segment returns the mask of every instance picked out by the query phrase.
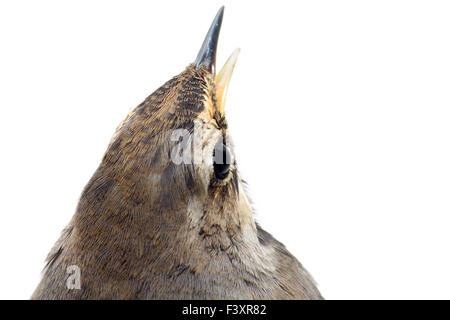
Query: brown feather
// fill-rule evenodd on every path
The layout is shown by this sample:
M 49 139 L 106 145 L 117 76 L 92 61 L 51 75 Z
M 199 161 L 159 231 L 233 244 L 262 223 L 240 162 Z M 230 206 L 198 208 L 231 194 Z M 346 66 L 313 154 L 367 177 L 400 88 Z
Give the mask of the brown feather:
M 282 245 L 255 223 L 250 205 L 234 161 L 228 178 L 217 182 L 206 164 L 176 164 L 170 159 L 175 142 L 170 139 L 173 130 L 183 128 L 193 132 L 196 123 L 200 123 L 201 146 L 208 156 L 209 148 L 215 144 L 214 137 L 222 136 L 229 142 L 225 119 L 217 113 L 214 82 L 207 70 L 190 67 L 163 85 L 132 111 L 117 129 L 97 170 L 83 191 L 73 218 L 50 253 L 42 280 L 33 295 L 33 299 L 293 299 L 321 299 L 320 294 L 311 278 L 296 259 Z M 67 289 L 67 266 L 77 265 L 81 271 L 81 289 Z

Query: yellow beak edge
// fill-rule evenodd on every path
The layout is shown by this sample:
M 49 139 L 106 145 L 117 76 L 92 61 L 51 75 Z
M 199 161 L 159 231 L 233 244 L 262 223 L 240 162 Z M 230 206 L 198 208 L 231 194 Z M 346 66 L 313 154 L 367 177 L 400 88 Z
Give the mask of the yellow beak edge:
M 218 108 L 218 110 L 223 117 L 225 114 L 225 104 L 227 92 L 232 73 L 235 65 L 237 61 L 238 56 L 240 52 L 239 48 L 233 51 L 233 52 L 215 78 L 216 88 L 216 93 Z

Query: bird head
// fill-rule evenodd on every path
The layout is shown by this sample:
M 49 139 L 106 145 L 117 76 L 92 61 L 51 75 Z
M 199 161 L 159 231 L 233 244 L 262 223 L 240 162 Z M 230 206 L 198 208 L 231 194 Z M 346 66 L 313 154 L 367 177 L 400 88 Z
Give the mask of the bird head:
M 117 128 L 100 165 L 83 192 L 78 208 L 78 221 L 95 236 L 100 228 L 112 237 L 116 233 L 123 231 L 124 227 L 137 234 L 148 233 L 162 241 L 189 238 L 189 233 L 199 235 L 210 242 L 210 246 L 229 247 L 229 239 L 249 228 L 255 229 L 250 206 L 237 170 L 235 158 L 225 116 L 225 99 L 230 79 L 240 49 L 235 50 L 221 70 L 216 73 L 216 51 L 224 10 L 222 6 L 214 19 L 195 61 L 182 72 L 164 84 L 135 108 Z

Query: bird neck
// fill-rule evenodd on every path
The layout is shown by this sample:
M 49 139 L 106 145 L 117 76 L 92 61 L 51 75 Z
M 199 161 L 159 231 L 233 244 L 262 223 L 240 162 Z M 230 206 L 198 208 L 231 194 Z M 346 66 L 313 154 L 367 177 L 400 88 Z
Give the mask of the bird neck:
M 138 181 L 130 182 L 126 180 L 113 180 L 99 168 L 86 187 L 80 199 L 74 221 L 74 225 L 78 235 L 77 241 L 81 242 L 83 247 L 113 246 L 122 248 L 126 251 L 138 248 L 152 248 L 154 253 L 160 253 L 172 247 L 178 251 L 184 246 L 187 257 L 191 248 L 204 246 L 209 250 L 227 252 L 244 243 L 258 245 L 257 233 L 252 211 L 249 201 L 242 186 L 218 189 L 210 188 L 206 193 L 197 192 L 186 200 L 171 201 L 167 195 L 168 202 L 163 205 L 158 201 L 143 201 L 142 188 Z

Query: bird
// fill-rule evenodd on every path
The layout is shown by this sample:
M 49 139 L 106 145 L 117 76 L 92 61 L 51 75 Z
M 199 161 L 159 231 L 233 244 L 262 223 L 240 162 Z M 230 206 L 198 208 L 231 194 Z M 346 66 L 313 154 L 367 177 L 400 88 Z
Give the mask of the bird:
M 97 169 L 83 190 L 73 216 L 48 255 L 39 284 L 31 296 L 33 300 L 67 299 L 71 300 L 136 299 L 198 300 L 223 299 L 282 300 L 323 299 L 313 278 L 296 258 L 255 220 L 253 206 L 247 191 L 247 185 L 239 173 L 225 113 L 226 94 L 239 51 L 235 50 L 220 71 L 216 73 L 216 52 L 224 11 L 222 6 L 213 20 L 194 63 L 161 86 L 130 112 L 117 128 Z

